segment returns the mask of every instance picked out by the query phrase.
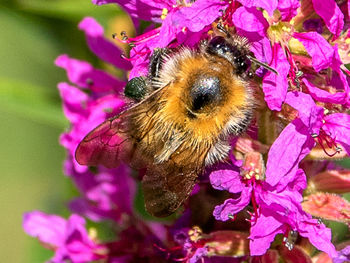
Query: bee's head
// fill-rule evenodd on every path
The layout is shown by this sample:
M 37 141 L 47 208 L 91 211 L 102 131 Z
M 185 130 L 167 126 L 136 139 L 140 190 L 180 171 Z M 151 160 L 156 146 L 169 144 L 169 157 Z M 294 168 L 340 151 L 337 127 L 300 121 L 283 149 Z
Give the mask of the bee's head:
M 246 71 L 249 67 L 251 63 L 247 56 L 248 54 L 247 50 L 241 47 L 244 45 L 236 45 L 238 44 L 228 42 L 227 39 L 221 36 L 217 36 L 211 39 L 207 45 L 206 52 L 210 54 L 222 57 L 226 59 L 233 64 L 237 72 L 235 73 L 240 74 Z

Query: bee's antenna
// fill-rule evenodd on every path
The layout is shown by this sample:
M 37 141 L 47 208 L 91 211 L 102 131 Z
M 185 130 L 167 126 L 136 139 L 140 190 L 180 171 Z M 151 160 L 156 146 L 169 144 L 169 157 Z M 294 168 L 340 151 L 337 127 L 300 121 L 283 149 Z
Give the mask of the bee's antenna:
M 263 67 L 264 68 L 276 74 L 277 76 L 278 74 L 278 72 L 276 70 L 265 63 L 264 63 L 249 55 L 247 55 L 247 58 L 256 64 Z
M 221 22 L 220 21 L 217 25 L 217 29 L 223 33 L 226 34 L 227 37 L 231 37 L 231 35 Z

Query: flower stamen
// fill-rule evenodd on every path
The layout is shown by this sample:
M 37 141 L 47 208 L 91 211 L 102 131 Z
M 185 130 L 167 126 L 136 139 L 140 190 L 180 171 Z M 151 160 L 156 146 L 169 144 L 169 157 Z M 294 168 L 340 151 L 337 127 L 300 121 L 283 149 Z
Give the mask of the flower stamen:
M 287 231 L 284 235 L 283 240 L 284 245 L 286 246 L 288 250 L 292 250 L 293 249 L 298 237 L 298 232 L 294 230 L 289 230 L 291 231 Z
M 336 139 L 331 137 L 332 136 L 328 134 L 321 128 L 318 135 L 317 134 L 313 134 L 311 135 L 318 143 L 325 153 L 327 155 L 330 157 L 332 157 L 341 152 L 342 149 L 340 148 L 336 142 Z M 326 147 L 329 149 L 334 150 L 334 152 L 330 154 L 326 148 Z
M 227 10 L 223 11 L 222 19 L 224 26 L 226 26 L 230 27 L 234 26 L 232 20 L 233 22 L 232 18 L 233 14 L 236 10 L 238 6 L 237 5 L 237 1 L 229 1 L 229 6 L 225 9 Z

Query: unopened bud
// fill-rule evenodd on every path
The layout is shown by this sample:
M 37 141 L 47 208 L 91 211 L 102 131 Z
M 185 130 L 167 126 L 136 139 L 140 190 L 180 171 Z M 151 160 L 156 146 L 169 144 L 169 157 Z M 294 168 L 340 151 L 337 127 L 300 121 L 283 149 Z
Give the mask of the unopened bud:
M 302 203 L 302 206 L 305 211 L 316 217 L 324 219 L 336 221 L 346 223 L 350 222 L 350 203 L 340 196 L 334 194 L 324 193 L 318 193 L 307 196 L 307 200 Z
M 314 191 L 321 192 L 340 193 L 339 194 L 350 192 L 350 171 L 348 170 L 329 170 L 324 172 L 316 174 L 316 175 L 312 177 L 309 183 L 309 187 Z

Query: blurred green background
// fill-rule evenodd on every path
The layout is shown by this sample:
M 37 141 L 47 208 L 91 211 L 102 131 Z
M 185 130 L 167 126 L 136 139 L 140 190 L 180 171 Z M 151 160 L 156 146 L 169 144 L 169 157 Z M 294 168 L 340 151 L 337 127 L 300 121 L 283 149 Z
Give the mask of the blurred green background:
M 0 126 L 0 165 L 1 169 L 0 184 L 1 215 L 0 224 L 1 233 L 0 262 L 43 262 L 51 257 L 52 252 L 45 250 L 37 240 L 26 235 L 22 229 L 22 216 L 24 212 L 36 210 L 68 216 L 66 205 L 70 198 L 76 193 L 69 179 L 63 175 L 62 168 L 65 152 L 58 142 L 59 135 L 69 126 L 62 113 L 60 98 L 56 87 L 58 82 L 67 80 L 63 70 L 54 66 L 54 59 L 64 52 L 75 58 L 86 60 L 99 68 L 106 67 L 86 47 L 84 34 L 76 28 L 80 20 L 86 16 L 93 16 L 106 28 L 110 30 L 106 35 L 111 34 L 115 30 L 122 31 L 112 26 L 117 24 L 123 28 L 123 23 L 118 23 L 119 19 L 127 20 L 126 16 L 122 14 L 116 5 L 95 6 L 88 0 L 0 0 Z

